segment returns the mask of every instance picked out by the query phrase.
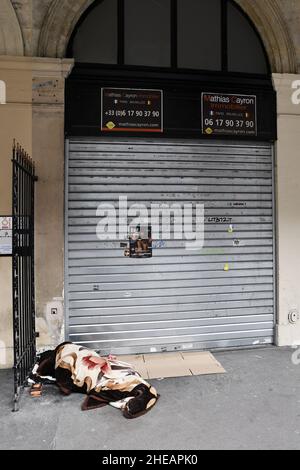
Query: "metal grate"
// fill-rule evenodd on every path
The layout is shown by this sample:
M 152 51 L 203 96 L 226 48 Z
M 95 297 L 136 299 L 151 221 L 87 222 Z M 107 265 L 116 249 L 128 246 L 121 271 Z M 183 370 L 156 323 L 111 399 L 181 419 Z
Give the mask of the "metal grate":
M 34 247 L 34 184 L 36 180 L 34 163 L 26 152 L 18 144 L 14 143 L 12 163 L 13 167 L 12 181 L 13 191 L 13 272 L 13 318 L 14 340 L 14 411 L 18 411 L 20 394 L 35 360 L 36 352 L 35 309 Z

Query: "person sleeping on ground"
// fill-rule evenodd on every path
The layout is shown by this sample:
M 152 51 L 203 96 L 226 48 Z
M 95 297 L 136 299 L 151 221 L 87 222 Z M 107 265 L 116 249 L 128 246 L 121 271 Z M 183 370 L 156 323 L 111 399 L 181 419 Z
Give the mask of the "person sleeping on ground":
M 102 357 L 95 351 L 73 343 L 67 342 L 59 345 L 54 351 L 46 351 L 40 355 L 29 379 L 29 384 L 40 383 L 55 383 L 63 394 L 80 393 L 88 395 L 82 405 L 82 410 L 89 410 L 109 405 L 121 409 L 124 417 L 130 419 L 138 417 L 149 411 L 156 403 L 159 397 L 155 389 L 129 364 L 119 361 L 115 356 Z

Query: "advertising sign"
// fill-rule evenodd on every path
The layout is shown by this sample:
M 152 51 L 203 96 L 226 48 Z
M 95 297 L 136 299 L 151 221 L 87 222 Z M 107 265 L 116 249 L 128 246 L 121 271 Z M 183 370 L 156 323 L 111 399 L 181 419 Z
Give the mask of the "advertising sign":
M 159 90 L 127 89 L 113 88 L 102 88 L 102 97 L 101 130 L 108 132 L 163 132 L 163 92 Z
M 209 136 L 210 135 L 214 136 L 218 135 L 223 136 L 257 136 L 257 118 L 256 114 L 257 102 L 256 96 L 252 95 L 243 95 L 212 93 L 202 93 L 202 134 Z

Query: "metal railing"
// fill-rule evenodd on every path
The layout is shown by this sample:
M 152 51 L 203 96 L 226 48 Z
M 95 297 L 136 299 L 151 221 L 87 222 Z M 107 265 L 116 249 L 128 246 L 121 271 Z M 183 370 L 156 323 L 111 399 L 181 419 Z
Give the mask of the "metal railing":
M 25 385 L 30 371 L 33 367 L 36 355 L 35 307 L 34 247 L 34 188 L 36 179 L 35 166 L 32 160 L 20 145 L 14 142 L 12 162 L 13 167 L 12 178 L 13 233 L 12 265 L 13 313 L 14 347 L 14 411 L 18 411 L 21 391 Z

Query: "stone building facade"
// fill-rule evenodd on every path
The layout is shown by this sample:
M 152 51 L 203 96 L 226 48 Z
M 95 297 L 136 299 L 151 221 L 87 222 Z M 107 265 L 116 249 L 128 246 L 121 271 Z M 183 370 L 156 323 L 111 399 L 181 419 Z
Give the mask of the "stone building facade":
M 39 179 L 36 190 L 36 272 L 37 328 L 40 334 L 39 346 L 56 344 L 63 336 L 64 264 L 63 252 L 64 248 L 64 106 L 65 79 L 72 70 L 74 60 L 65 58 L 67 46 L 76 23 L 94 0 L 0 0 L 0 79 L 5 82 L 7 91 L 6 104 L 0 106 L 0 162 L 0 215 L 11 214 L 11 172 L 10 151 L 13 138 L 21 142 L 36 162 Z M 300 186 L 299 182 L 300 166 L 300 105 L 292 102 L 293 84 L 300 79 L 300 2 L 296 0 L 235 0 L 251 19 L 259 32 L 268 55 L 272 70 L 274 86 L 277 92 L 278 140 L 276 144 L 277 263 L 278 267 L 277 292 L 278 307 L 277 330 L 277 342 L 279 346 L 300 344 L 300 319 L 294 323 L 289 322 L 290 311 L 300 312 Z M 12 365 L 11 259 L 0 257 L 0 368 Z M 50 313 L 53 307 L 58 308 L 58 314 L 54 319 Z

